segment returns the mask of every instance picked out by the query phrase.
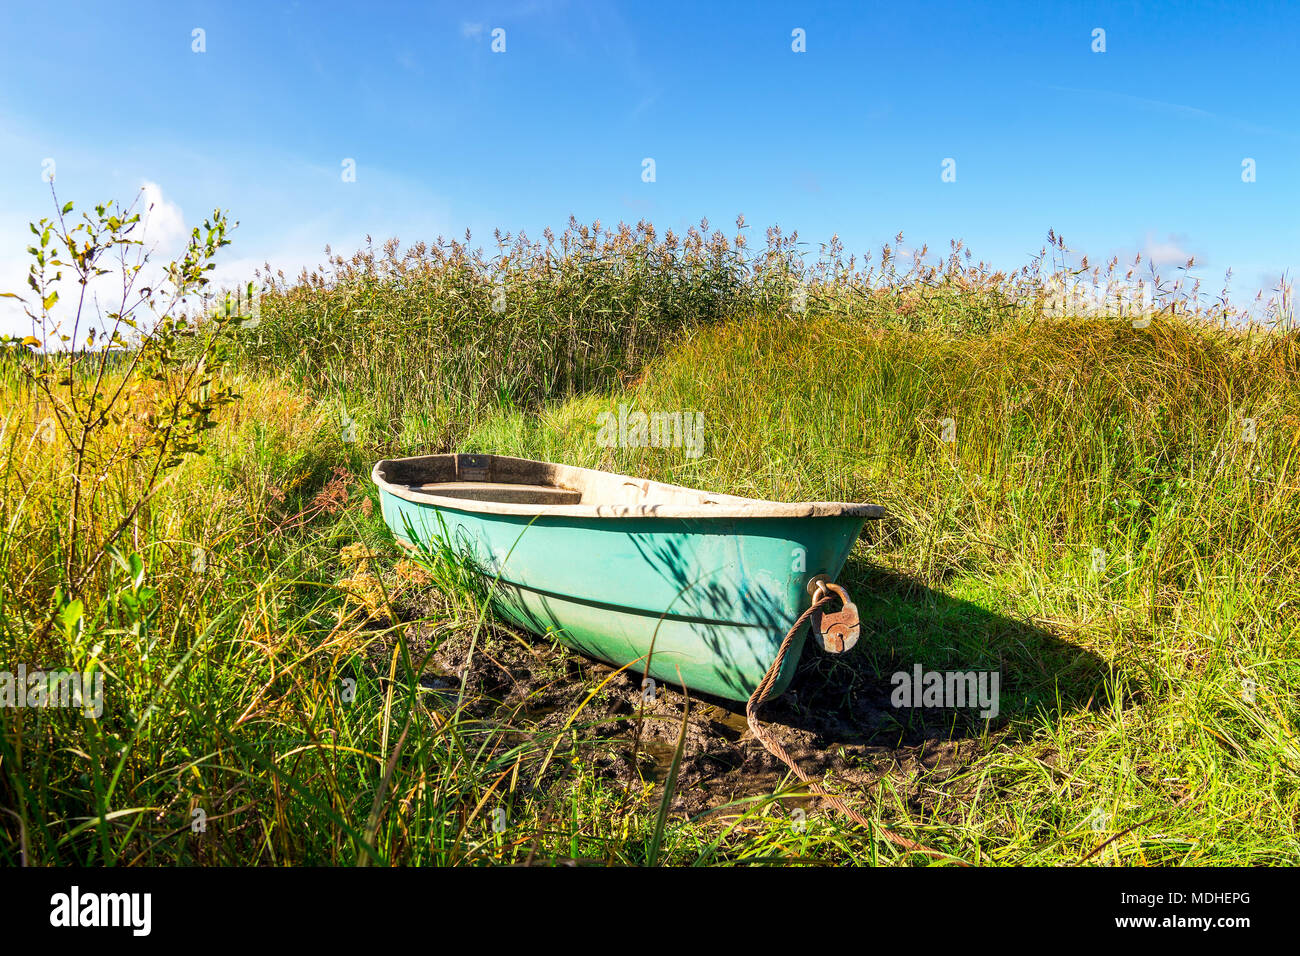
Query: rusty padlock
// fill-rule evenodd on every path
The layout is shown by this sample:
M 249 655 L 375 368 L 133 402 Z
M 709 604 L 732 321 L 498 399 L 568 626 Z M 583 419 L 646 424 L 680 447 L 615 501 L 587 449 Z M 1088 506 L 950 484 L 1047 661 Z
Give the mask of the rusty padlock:
M 844 653 L 855 645 L 860 635 L 860 620 L 857 608 L 843 588 L 820 575 L 808 586 L 814 590 L 814 595 L 823 588 L 836 594 L 842 602 L 841 610 L 834 612 L 823 612 L 820 608 L 811 615 L 811 625 L 818 644 L 824 651 L 834 654 Z

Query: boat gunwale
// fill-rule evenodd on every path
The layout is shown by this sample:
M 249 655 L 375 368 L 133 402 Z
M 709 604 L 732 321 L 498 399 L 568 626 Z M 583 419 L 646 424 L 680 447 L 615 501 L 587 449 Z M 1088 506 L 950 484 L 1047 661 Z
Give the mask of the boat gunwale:
M 378 488 L 412 503 L 477 514 L 530 517 L 545 516 L 588 518 L 737 519 L 847 517 L 879 520 L 887 515 L 886 509 L 876 504 L 826 501 L 804 502 L 777 502 L 710 492 L 601 470 L 494 454 L 475 454 L 473 459 L 527 466 L 542 466 L 561 476 L 593 475 L 641 487 L 647 494 L 654 490 L 699 495 L 703 501 L 699 504 L 659 503 L 631 505 L 594 504 L 543 505 L 497 502 L 445 496 L 414 490 L 387 479 L 384 469 L 394 465 L 417 467 L 419 462 L 465 458 L 470 456 L 447 453 L 380 460 L 373 467 L 371 477 Z

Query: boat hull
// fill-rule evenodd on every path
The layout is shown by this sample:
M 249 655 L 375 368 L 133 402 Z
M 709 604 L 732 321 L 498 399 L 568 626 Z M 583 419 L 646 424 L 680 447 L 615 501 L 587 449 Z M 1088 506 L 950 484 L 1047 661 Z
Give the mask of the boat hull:
M 380 484 L 380 497 L 385 521 L 401 543 L 420 548 L 444 544 L 472 561 L 492 586 L 494 607 L 505 619 L 536 634 L 550 636 L 578 652 L 659 681 L 732 700 L 745 701 L 768 670 L 788 629 L 809 604 L 808 581 L 819 573 L 837 577 L 866 519 L 856 514 L 774 517 L 597 517 L 541 514 L 492 514 L 398 496 Z M 806 627 L 794 640 L 771 694 L 784 692 L 795 672 L 807 631 Z

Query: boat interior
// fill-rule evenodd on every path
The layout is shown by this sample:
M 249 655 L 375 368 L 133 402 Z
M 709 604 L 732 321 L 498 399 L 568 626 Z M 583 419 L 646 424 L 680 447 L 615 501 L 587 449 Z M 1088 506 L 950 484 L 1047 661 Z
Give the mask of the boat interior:
M 884 509 L 874 504 L 835 502 L 775 502 L 710 492 L 592 469 L 490 454 L 443 454 L 379 461 L 371 473 L 377 484 L 391 494 L 414 502 L 486 513 L 523 515 L 542 514 L 599 517 L 731 518 L 884 517 Z
M 587 469 L 494 455 L 452 454 L 385 462 L 384 479 L 411 494 L 507 504 L 538 505 L 682 505 L 689 506 L 745 503 L 752 499 L 714 494 L 643 479 L 638 479 Z

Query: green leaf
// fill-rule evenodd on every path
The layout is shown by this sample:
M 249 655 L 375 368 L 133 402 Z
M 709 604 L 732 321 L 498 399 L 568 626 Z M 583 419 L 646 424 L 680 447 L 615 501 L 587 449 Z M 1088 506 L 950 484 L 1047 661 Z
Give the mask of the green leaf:
M 143 582 L 144 576 L 144 563 L 142 557 L 137 553 L 133 552 L 128 559 L 128 566 L 133 588 L 138 589 Z
M 58 300 L 58 291 L 54 291 L 42 300 L 43 308 L 49 311 Z
M 74 204 L 71 200 L 64 205 L 61 211 L 61 213 L 65 215 L 73 210 Z
M 70 602 L 60 610 L 58 617 L 66 632 L 71 632 L 81 620 L 84 615 L 84 603 L 80 600 L 75 600 Z

